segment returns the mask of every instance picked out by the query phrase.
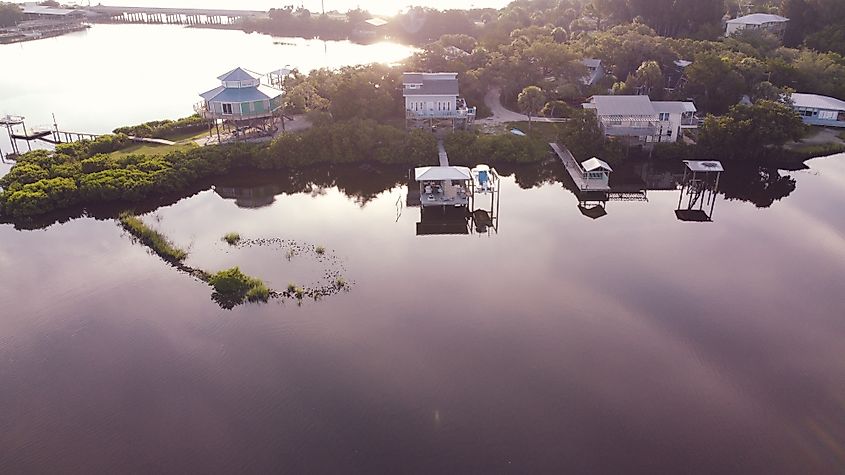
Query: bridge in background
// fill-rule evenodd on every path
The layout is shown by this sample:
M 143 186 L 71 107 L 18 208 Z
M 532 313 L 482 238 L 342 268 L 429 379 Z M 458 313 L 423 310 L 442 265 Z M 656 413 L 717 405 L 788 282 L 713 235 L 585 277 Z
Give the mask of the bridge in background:
M 270 14 L 265 11 L 192 8 L 144 7 L 130 7 L 98 5 L 86 8 L 85 10 L 99 15 L 101 21 L 120 23 L 171 24 L 203 24 L 216 25 L 233 24 L 241 20 L 249 18 L 267 18 Z

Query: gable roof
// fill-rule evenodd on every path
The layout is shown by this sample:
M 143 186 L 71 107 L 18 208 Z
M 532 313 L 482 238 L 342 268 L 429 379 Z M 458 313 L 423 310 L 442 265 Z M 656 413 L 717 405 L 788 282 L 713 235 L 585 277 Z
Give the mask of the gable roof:
M 601 66 L 602 62 L 600 59 L 590 58 L 585 58 L 581 60 L 581 63 L 585 66 L 589 68 L 597 68 Z
M 459 82 L 457 78 L 457 73 L 403 73 L 404 96 L 431 95 L 459 95 Z M 409 87 L 412 85 L 416 87 Z
M 471 180 L 472 178 L 471 170 L 466 167 L 459 167 L 455 166 L 445 167 L 438 166 L 436 167 L 421 167 L 415 169 L 415 181 L 419 182 L 424 181 L 462 180 Z
M 726 23 L 733 24 L 760 25 L 771 23 L 789 22 L 789 19 L 778 15 L 759 13 L 747 15 L 734 19 L 730 20 Z
M 604 161 L 594 157 L 585 161 L 581 164 L 584 171 L 588 172 L 600 170 L 611 172 L 613 171 L 609 164 Z
M 793 93 L 791 97 L 794 107 L 800 107 L 818 109 L 825 109 L 830 110 L 845 111 L 845 101 L 832 97 L 813 94 Z
M 218 77 L 220 81 L 234 82 L 243 81 L 256 80 L 260 80 L 261 76 L 256 73 L 251 72 L 244 69 L 240 67 L 238 67 Z
M 655 116 L 656 112 L 648 96 L 636 95 L 605 95 L 603 96 L 593 96 L 591 102 L 594 104 L 599 116 Z

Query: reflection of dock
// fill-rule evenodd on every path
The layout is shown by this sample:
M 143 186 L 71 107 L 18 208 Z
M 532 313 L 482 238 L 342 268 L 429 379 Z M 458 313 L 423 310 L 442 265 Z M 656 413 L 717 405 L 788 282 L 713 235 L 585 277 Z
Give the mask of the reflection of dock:
M 569 150 L 562 146 L 556 143 L 550 143 L 550 145 L 560 159 L 579 191 L 610 191 L 607 181 L 597 180 L 592 180 L 587 178 L 587 173 L 575 159 Z

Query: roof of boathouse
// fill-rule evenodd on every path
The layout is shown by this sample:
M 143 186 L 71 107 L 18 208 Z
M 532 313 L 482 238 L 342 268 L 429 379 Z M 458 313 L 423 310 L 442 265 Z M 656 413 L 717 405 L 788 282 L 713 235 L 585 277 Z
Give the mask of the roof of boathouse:
M 689 170 L 695 172 L 723 172 L 724 170 L 723 165 L 718 161 L 714 161 L 685 161 L 684 162 Z
M 447 167 L 436 166 L 438 167 L 421 167 L 415 169 L 415 181 L 419 182 L 424 181 L 464 180 L 471 180 L 472 178 L 471 170 L 466 167 L 451 166 Z
M 601 170 L 611 172 L 613 171 L 608 163 L 600 159 L 594 157 L 585 161 L 581 164 L 583 169 L 587 172 L 596 171 Z

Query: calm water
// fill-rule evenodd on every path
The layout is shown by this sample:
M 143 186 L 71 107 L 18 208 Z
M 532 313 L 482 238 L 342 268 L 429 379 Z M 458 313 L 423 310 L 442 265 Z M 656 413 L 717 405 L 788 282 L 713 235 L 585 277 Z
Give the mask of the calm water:
M 325 67 L 331 68 L 376 62 L 392 63 L 406 58 L 414 51 L 409 47 L 393 43 L 362 45 L 344 41 L 307 40 L 299 38 L 279 38 L 236 31 L 193 29 L 170 25 L 95 25 L 89 30 L 60 37 L 10 45 L 0 45 L 0 64 L 13 67 L 0 76 L 0 115 L 10 114 L 26 116 L 28 128 L 50 127 L 54 112 L 60 129 L 91 133 L 106 133 L 120 126 L 165 118 L 178 118 L 193 114 L 193 105 L 200 101 L 199 94 L 219 85 L 216 77 L 239 65 L 259 72 L 269 72 L 289 64 L 304 71 Z M 5 153 L 11 149 L 4 127 L 0 134 L 0 149 Z
M 729 171 L 724 178 L 726 194 L 745 200 L 718 198 L 712 223 L 685 223 L 675 219 L 678 191 L 650 191 L 647 202 L 609 202 L 606 216 L 591 221 L 579 212 L 576 197 L 558 182 L 560 166 L 521 170 L 505 179 L 500 198 L 498 234 L 416 236 L 420 209 L 404 207 L 403 171 L 360 169 L 308 171 L 289 175 L 219 180 L 215 186 L 143 217 L 192 251 L 188 264 L 213 270 L 236 265 L 278 287 L 319 277 L 320 265 L 306 257 L 287 258 L 267 248 L 232 250 L 218 240 L 225 232 L 237 230 L 246 238 L 281 238 L 324 245 L 342 259 L 352 290 L 320 302 L 255 304 L 225 311 L 211 301 L 209 288 L 169 267 L 129 239 L 112 220 L 76 219 L 31 232 L 0 225 L 0 309 L 0 472 L 159 473 L 841 473 L 845 463 L 845 214 L 845 155 L 811 161 L 811 170 L 771 175 Z M 654 188 L 671 188 L 670 174 L 650 173 Z

